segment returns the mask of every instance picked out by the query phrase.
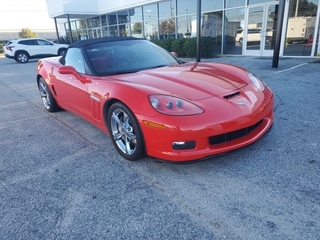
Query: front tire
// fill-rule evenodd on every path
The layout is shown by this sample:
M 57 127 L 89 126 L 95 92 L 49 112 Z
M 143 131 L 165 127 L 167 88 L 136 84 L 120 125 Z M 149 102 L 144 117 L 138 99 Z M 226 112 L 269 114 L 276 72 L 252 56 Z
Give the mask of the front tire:
M 49 89 L 47 84 L 43 78 L 42 77 L 39 79 L 38 86 L 38 87 L 42 102 L 45 108 L 48 112 L 55 112 L 59 110 L 59 108 L 56 102 Z
M 140 128 L 138 122 L 133 114 L 129 108 L 120 102 L 116 102 L 109 108 L 107 119 L 108 129 L 113 143 L 118 152 L 126 159 L 132 161 L 139 160 L 145 156 L 144 142 Z
M 23 51 L 20 51 L 16 53 L 15 57 L 15 61 L 19 63 L 27 63 L 29 60 L 29 54 L 27 52 Z

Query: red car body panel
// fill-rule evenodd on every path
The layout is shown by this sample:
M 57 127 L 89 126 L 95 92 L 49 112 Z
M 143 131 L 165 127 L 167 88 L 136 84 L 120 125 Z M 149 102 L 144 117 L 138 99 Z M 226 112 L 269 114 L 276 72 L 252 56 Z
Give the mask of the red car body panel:
M 250 81 L 246 70 L 232 65 L 216 63 L 191 63 L 142 71 L 135 73 L 98 77 L 96 76 L 82 75 L 80 79 L 72 74 L 59 74 L 60 63 L 57 57 L 38 61 L 37 71 L 38 77 L 42 76 L 47 83 L 57 103 L 61 107 L 82 117 L 107 133 L 105 115 L 110 101 L 120 101 L 130 108 L 138 120 L 143 136 L 147 155 L 157 158 L 173 161 L 186 161 L 200 159 L 223 153 L 243 147 L 255 142 L 265 134 L 271 127 L 273 123 L 273 116 L 274 100 L 272 92 L 268 87 L 263 91 L 258 90 Z M 153 108 L 148 100 L 149 94 L 166 94 L 188 100 L 204 110 L 202 114 L 186 116 L 173 116 L 161 114 Z M 218 144 L 209 144 L 210 137 L 234 132 L 240 129 L 247 129 L 259 123 L 253 131 L 242 137 Z M 195 141 L 197 148 L 186 150 L 173 150 L 172 142 Z

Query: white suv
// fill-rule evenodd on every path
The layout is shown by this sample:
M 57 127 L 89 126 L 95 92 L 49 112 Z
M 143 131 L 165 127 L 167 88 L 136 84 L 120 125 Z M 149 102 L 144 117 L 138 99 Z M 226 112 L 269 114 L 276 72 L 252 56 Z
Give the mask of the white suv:
M 247 42 L 260 42 L 261 38 L 261 29 L 259 28 L 254 28 L 252 29 L 248 29 Z M 235 39 L 236 41 L 242 44 L 243 42 L 243 38 L 244 30 L 242 29 L 238 29 L 236 34 Z M 271 44 L 273 31 L 272 30 L 271 28 L 268 28 L 266 34 L 266 40 L 265 40 L 267 44 Z
M 27 38 L 23 39 L 18 39 L 9 41 L 4 47 L 5 53 L 6 58 L 14 59 L 20 63 L 27 63 L 29 59 L 46 57 L 64 55 L 68 47 L 68 44 L 56 44 L 52 42 L 45 39 L 39 38 Z

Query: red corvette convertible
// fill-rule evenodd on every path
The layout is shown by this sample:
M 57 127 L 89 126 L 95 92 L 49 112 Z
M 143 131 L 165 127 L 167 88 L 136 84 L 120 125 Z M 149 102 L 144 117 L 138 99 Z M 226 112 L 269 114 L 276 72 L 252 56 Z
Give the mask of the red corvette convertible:
M 63 57 L 56 57 L 38 60 L 37 69 L 37 82 L 44 107 L 50 112 L 64 109 L 80 116 L 110 135 L 114 146 L 123 157 L 129 160 L 137 160 L 147 155 L 157 158 L 173 161 L 186 161 L 207 158 L 252 144 L 262 137 L 272 127 L 274 102 L 273 94 L 263 81 L 253 74 L 242 68 L 228 64 L 216 63 L 185 63 L 163 49 L 146 40 L 129 37 L 123 38 L 100 38 L 80 41 L 71 44 Z

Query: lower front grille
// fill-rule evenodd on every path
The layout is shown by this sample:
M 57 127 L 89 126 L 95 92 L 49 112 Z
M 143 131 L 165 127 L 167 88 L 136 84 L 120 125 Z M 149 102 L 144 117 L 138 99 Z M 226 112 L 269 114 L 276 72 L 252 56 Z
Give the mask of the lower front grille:
M 260 120 L 259 122 L 251 126 L 235 131 L 219 135 L 209 137 L 209 141 L 210 145 L 215 145 L 220 144 L 234 140 L 245 136 L 249 134 L 257 128 L 262 124 L 263 120 Z

